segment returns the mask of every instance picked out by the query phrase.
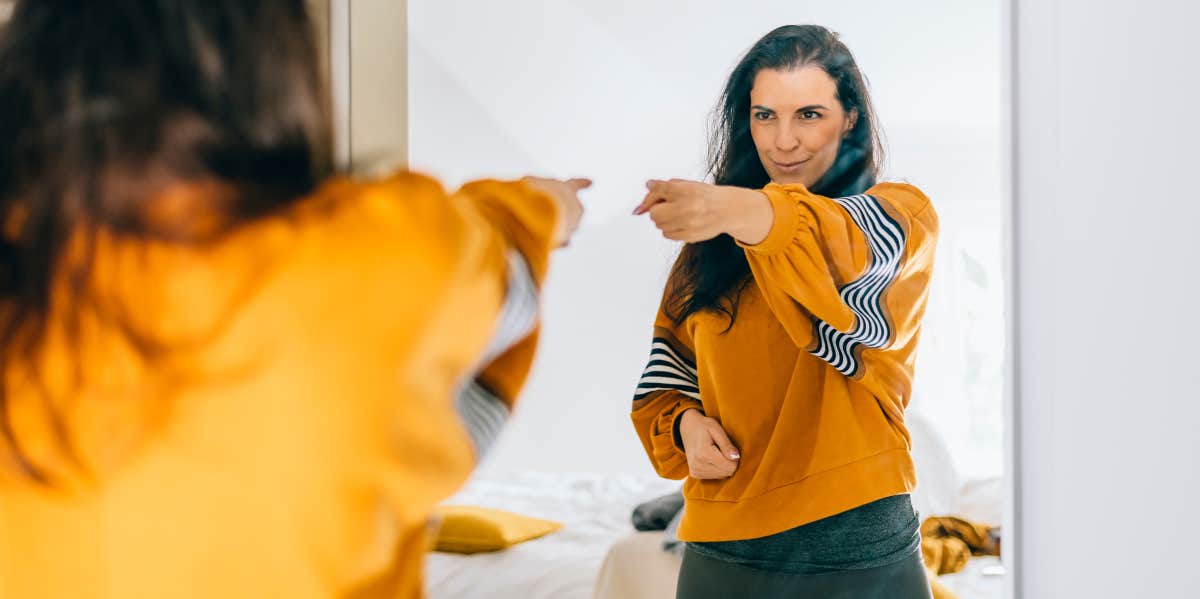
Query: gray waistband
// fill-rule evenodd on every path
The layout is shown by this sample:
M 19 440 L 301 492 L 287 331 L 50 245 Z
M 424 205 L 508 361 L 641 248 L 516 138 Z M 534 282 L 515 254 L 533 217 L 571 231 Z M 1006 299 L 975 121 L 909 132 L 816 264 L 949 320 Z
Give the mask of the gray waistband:
M 691 550 L 711 558 L 738 564 L 764 571 L 809 574 L 865 569 L 886 565 L 907 557 L 920 547 L 919 517 L 912 505 L 910 495 L 904 494 L 879 500 L 831 517 L 765 537 L 744 540 L 688 544 Z

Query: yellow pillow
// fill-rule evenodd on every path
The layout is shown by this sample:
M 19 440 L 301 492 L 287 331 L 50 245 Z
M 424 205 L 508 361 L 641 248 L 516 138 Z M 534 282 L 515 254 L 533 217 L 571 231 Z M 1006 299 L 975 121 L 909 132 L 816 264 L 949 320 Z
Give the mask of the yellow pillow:
M 558 530 L 562 527 L 561 523 L 533 518 L 500 510 L 471 506 L 438 506 L 433 517 L 440 520 L 435 546 L 435 551 L 466 554 L 502 550 L 518 543 L 537 538 Z

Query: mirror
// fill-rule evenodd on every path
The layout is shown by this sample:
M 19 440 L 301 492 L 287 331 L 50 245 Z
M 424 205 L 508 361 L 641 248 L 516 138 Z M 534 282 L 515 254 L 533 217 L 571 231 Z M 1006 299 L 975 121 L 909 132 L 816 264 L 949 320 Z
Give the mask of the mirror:
M 962 555 L 963 546 L 994 553 L 1005 500 L 1003 477 L 1005 324 L 1003 135 L 1002 6 L 1000 0 L 966 4 L 940 0 L 903 3 L 855 2 L 802 7 L 776 0 L 689 3 L 686 12 L 669 2 L 521 2 L 498 4 L 443 0 L 410 0 L 407 17 L 407 150 L 411 168 L 440 177 L 449 188 L 479 177 L 588 176 L 596 183 L 585 195 L 588 215 L 571 247 L 557 254 L 545 291 L 540 355 L 509 426 L 467 487 L 447 503 L 499 509 L 564 525 L 556 532 L 502 551 L 471 555 L 434 553 L 427 564 L 427 590 L 433 599 L 480 597 L 673 597 L 681 559 L 663 547 L 674 531 L 637 531 L 629 524 L 634 507 L 678 490 L 680 483 L 657 477 L 630 422 L 630 402 L 646 365 L 655 313 L 680 244 L 664 239 L 647 217 L 630 217 L 650 179 L 712 180 L 705 163 L 713 111 L 731 69 L 757 39 L 781 24 L 816 23 L 840 33 L 868 81 L 886 155 L 881 180 L 913 183 L 933 200 L 941 230 L 905 422 L 919 483 L 910 500 L 925 522 L 926 559 L 940 589 L 965 599 L 1002 596 L 1004 567 L 999 557 Z M 352 45 L 370 46 L 388 33 L 354 31 Z M 367 87 L 394 84 L 373 79 Z

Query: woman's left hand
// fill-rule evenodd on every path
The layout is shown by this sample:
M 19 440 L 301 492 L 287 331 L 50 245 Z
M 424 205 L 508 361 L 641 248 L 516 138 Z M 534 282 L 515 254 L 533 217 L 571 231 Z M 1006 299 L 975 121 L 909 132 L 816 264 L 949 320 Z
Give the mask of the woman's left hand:
M 726 232 L 744 243 L 756 244 L 766 237 L 773 221 L 773 210 L 763 192 L 732 186 L 721 186 L 688 180 L 673 179 L 669 181 L 652 180 L 647 182 L 648 191 L 643 201 L 634 212 L 635 216 L 648 213 L 665 238 L 692 243 L 706 241 Z

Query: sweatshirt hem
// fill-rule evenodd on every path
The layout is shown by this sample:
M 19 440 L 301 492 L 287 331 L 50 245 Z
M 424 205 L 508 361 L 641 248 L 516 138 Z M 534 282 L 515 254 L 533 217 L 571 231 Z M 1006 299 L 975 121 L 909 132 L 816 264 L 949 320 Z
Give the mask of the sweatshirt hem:
M 883 498 L 912 492 L 916 485 L 915 466 L 907 449 L 899 448 L 881 453 L 789 483 L 752 497 L 733 500 L 722 500 L 688 497 L 685 490 L 685 511 L 678 530 L 679 539 L 688 542 L 710 542 L 740 540 L 764 537 L 832 516 Z

